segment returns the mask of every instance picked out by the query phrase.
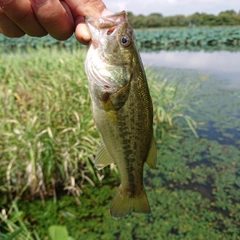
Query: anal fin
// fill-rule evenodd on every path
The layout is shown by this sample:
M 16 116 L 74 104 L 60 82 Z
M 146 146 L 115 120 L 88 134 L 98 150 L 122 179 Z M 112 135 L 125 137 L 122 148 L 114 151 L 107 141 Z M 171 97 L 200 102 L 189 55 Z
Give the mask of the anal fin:
M 99 148 L 99 149 L 96 155 L 95 162 L 95 167 L 99 170 L 109 165 L 114 162 L 112 158 L 108 152 L 104 144 Z

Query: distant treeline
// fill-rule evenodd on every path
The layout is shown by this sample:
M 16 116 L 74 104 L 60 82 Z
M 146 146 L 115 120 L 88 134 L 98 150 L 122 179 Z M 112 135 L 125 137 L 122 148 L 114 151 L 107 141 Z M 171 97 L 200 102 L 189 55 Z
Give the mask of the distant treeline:
M 168 16 L 164 17 L 161 13 L 153 13 L 147 16 L 141 15 L 135 15 L 131 12 L 128 12 L 128 17 L 130 22 L 134 28 L 144 28 L 167 27 L 175 27 L 198 26 L 233 26 L 240 25 L 240 10 L 237 14 L 234 10 L 228 10 L 218 14 L 217 16 L 212 14 L 200 13 L 195 13 L 189 16 L 179 15 L 172 16 Z

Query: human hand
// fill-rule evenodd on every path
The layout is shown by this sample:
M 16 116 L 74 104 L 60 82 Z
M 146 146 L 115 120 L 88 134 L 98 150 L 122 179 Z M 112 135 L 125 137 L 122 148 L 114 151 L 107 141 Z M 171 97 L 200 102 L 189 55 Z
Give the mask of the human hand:
M 30 36 L 42 37 L 49 34 L 54 38 L 60 40 L 65 40 L 69 38 L 75 30 L 75 35 L 78 41 L 86 45 L 90 40 L 91 36 L 85 23 L 84 16 L 100 17 L 102 15 L 110 13 L 106 8 L 105 4 L 100 0 L 66 0 L 62 1 L 56 0 L 0 0 L 0 32 L 4 35 L 10 37 L 20 37 L 26 34 Z

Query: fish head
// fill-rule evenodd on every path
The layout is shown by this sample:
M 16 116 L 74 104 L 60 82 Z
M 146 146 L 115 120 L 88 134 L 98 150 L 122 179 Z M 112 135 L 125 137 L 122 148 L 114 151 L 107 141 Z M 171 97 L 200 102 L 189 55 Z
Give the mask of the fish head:
M 135 40 L 134 32 L 127 19 L 127 15 L 125 11 L 115 14 L 99 18 L 95 18 L 87 17 L 86 22 L 92 35 L 92 39 L 90 48 L 90 51 L 96 51 L 100 59 L 107 64 L 117 65 L 118 64 L 125 65 L 131 63 L 132 50 L 133 44 L 132 44 Z
M 126 100 L 130 82 L 134 71 L 133 66 L 136 58 L 135 54 L 137 54 L 134 32 L 127 19 L 127 15 L 125 11 L 120 13 L 98 18 L 86 17 L 85 21 L 91 33 L 92 37 L 85 64 L 85 69 L 89 79 L 90 83 L 95 93 L 103 99 L 108 99 L 115 94 L 115 100 L 117 94 L 121 92 L 121 103 L 125 91 L 126 93 L 124 99 Z

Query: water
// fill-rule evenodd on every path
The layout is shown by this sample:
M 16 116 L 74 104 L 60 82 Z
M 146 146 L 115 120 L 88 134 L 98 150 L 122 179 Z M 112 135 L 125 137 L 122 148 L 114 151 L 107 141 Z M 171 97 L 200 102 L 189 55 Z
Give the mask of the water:
M 195 112 L 190 115 L 197 121 L 205 123 L 198 131 L 199 136 L 211 140 L 215 140 L 222 144 L 239 145 L 240 139 L 240 63 L 240 52 L 220 51 L 205 52 L 204 50 L 198 52 L 182 51 L 166 51 L 164 50 L 156 52 L 141 52 L 142 59 L 145 66 L 150 66 L 156 68 L 159 73 L 160 79 L 165 78 L 169 79 L 171 81 L 177 80 L 178 81 L 193 81 L 202 77 L 204 80 L 200 89 L 198 89 L 197 97 L 200 101 L 200 106 L 193 106 Z M 192 104 L 188 102 L 187 104 Z
M 145 66 L 149 66 L 179 69 L 189 69 L 194 70 L 213 75 L 220 79 L 228 80 L 228 83 L 224 86 L 227 88 L 240 88 L 240 52 L 217 51 L 211 52 L 206 52 L 202 51 L 198 52 L 180 51 L 163 51 L 156 52 L 142 52 L 141 55 L 143 62 Z
M 236 207 L 239 202 L 240 177 L 239 173 L 240 163 L 240 71 L 239 65 L 240 53 L 223 51 L 215 52 L 206 52 L 202 51 L 198 52 L 176 51 L 162 51 L 158 52 L 142 52 L 141 55 L 145 66 L 151 66 L 158 71 L 160 81 L 165 78 L 172 82 L 180 82 L 181 90 L 186 91 L 188 96 L 194 93 L 193 103 L 190 98 L 186 100 L 186 104 L 191 106 L 192 111 L 186 111 L 184 114 L 190 115 L 198 124 L 196 130 L 200 139 L 193 138 L 190 133 L 185 136 L 180 134 L 181 138 L 177 144 L 175 138 L 171 138 L 165 147 L 159 144 L 160 154 L 158 166 L 159 170 L 156 174 L 157 179 L 155 188 L 161 179 L 162 185 L 175 192 L 179 190 L 183 190 L 186 197 L 188 191 L 200 193 L 203 201 L 208 201 L 212 203 L 208 205 L 212 215 L 224 217 L 228 221 L 232 221 L 231 212 L 231 207 L 240 215 L 240 211 Z M 189 81 L 194 84 L 197 79 L 202 79 L 201 84 L 199 87 L 190 91 L 186 83 Z M 154 181 L 154 176 L 149 175 L 150 183 Z M 221 232 L 225 231 L 223 226 L 218 225 Z M 166 169 L 170 169 L 171 174 L 167 173 Z M 198 101 L 198 104 L 194 104 L 194 100 Z M 235 237 L 229 237 L 225 239 L 232 239 Z M 240 236 L 238 232 L 236 236 Z

